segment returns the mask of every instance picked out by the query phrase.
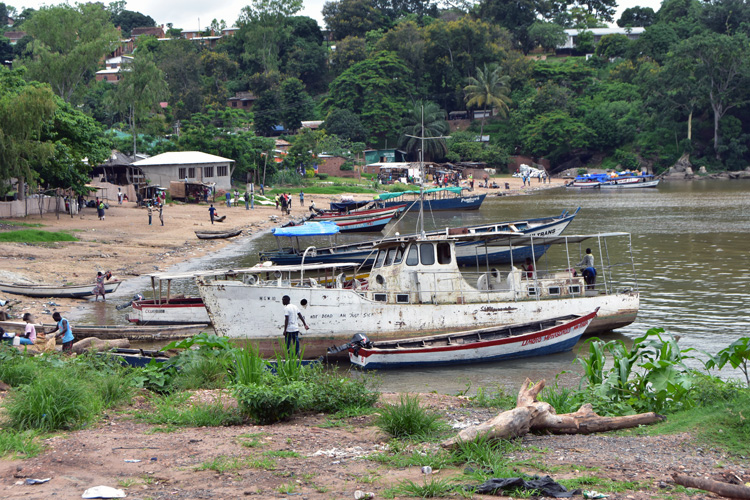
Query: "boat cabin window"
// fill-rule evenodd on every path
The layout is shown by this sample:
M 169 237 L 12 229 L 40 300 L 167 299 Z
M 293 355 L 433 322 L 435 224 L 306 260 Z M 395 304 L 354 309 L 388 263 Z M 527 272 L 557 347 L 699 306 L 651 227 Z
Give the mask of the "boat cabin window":
M 407 255 L 406 264 L 409 266 L 414 266 L 419 264 L 418 248 L 416 244 L 414 244 L 409 247 L 409 250 Z
M 375 263 L 373 267 L 378 268 L 382 267 L 387 251 L 385 250 L 380 250 L 377 255 L 376 258 Z
M 397 247 L 392 247 L 387 250 L 386 258 L 385 259 L 384 266 L 389 266 L 393 264 L 393 262 L 397 249 Z
M 402 261 L 404 256 L 405 250 L 403 243 L 402 245 L 398 247 L 396 253 L 394 261 L 394 264 L 400 264 Z
M 450 244 L 446 243 L 438 243 L 437 248 L 437 258 L 439 264 L 451 264 L 451 251 Z
M 430 243 L 422 243 L 420 245 L 421 265 L 433 265 L 435 262 L 434 246 Z

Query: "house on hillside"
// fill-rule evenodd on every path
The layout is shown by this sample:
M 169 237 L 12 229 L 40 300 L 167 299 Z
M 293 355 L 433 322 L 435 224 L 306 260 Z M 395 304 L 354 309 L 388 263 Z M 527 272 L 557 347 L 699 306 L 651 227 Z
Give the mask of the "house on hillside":
M 168 152 L 135 162 L 131 165 L 141 168 L 146 178 L 153 184 L 164 186 L 169 186 L 171 181 L 197 181 L 205 183 L 214 183 L 217 189 L 226 190 L 231 189 L 231 177 L 234 167 L 234 160 L 229 159 L 201 152 L 192 151 L 190 152 Z
M 165 38 L 164 25 L 153 27 L 139 27 L 131 29 L 131 37 L 135 39 L 141 36 L 153 36 L 157 38 Z
M 227 107 L 235 108 L 239 109 L 248 110 L 252 109 L 252 107 L 257 98 L 252 92 L 246 91 L 236 92 L 234 97 L 227 98 Z
M 405 151 L 394 149 L 369 149 L 364 151 L 365 157 L 365 163 L 368 165 L 375 163 L 383 163 L 404 162 L 407 155 Z
M 134 58 L 131 56 L 120 55 L 120 56 L 110 58 L 105 61 L 105 69 L 103 70 L 97 71 L 95 77 L 97 81 L 105 81 L 111 83 L 116 83 L 121 79 L 122 71 L 127 71 L 127 67 L 132 63 Z
M 615 34 L 621 34 L 626 36 L 631 40 L 637 40 L 646 29 L 642 27 L 627 27 L 623 28 L 617 27 L 611 28 L 598 28 L 576 29 L 566 29 L 564 31 L 567 36 L 566 43 L 555 48 L 557 53 L 569 53 L 574 51 L 577 46 L 577 42 L 579 34 L 585 31 L 594 33 L 594 45 L 598 44 L 603 36 Z

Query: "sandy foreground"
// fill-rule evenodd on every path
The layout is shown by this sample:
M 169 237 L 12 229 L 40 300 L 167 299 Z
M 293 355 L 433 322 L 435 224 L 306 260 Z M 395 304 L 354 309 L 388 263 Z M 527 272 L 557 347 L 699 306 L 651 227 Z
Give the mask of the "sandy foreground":
M 44 284 L 93 284 L 98 271 L 112 271 L 114 280 L 123 280 L 149 273 L 169 270 L 173 265 L 208 255 L 238 240 L 199 240 L 193 232 L 197 230 L 242 229 L 244 235 L 255 235 L 282 224 L 290 219 L 299 219 L 309 211 L 307 207 L 313 199 L 318 208 L 327 207 L 329 202 L 340 200 L 341 195 L 305 195 L 305 208 L 299 205 L 298 191 L 289 188 L 293 199 L 291 216 L 284 216 L 273 206 L 255 205 L 255 210 L 246 210 L 244 204 L 229 208 L 219 200 L 214 205 L 219 216 L 226 215 L 226 222 L 211 225 L 207 205 L 169 203 L 164 210 L 164 227 L 159 222 L 158 211 L 154 209 L 152 225 L 148 225 L 147 209 L 136 207 L 135 202 L 126 202 L 119 206 L 116 201 L 106 211 L 105 220 L 99 220 L 95 208 L 84 208 L 82 213 L 72 217 L 66 214 L 31 215 L 11 222 L 42 223 L 41 230 L 70 232 L 80 241 L 39 244 L 0 243 L 0 282 L 30 282 Z M 22 301 L 13 306 L 11 314 L 18 319 L 26 312 L 34 313 L 38 322 L 52 323 L 50 315 L 55 310 L 67 315 L 71 308 L 82 303 L 85 299 L 38 299 L 0 293 L 0 299 Z M 503 189 L 487 189 L 475 187 L 475 192 L 495 194 L 522 195 L 563 185 L 563 179 L 551 179 L 551 183 L 543 184 L 533 180 L 531 186 L 523 187 L 520 178 L 496 179 Z M 19 229 L 0 222 L 0 231 Z M 354 198 L 360 200 L 369 199 L 372 195 L 354 194 Z M 510 190 L 504 189 L 505 181 L 509 183 Z

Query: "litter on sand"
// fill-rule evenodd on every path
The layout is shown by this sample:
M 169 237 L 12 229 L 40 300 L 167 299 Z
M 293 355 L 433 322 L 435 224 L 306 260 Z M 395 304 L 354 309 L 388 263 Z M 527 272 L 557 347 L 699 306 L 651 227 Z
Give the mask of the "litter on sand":
M 25 480 L 25 484 L 30 485 L 38 484 L 42 484 L 47 482 L 51 480 L 51 478 L 40 479 L 28 478 Z
M 526 480 L 520 477 L 510 478 L 496 478 L 490 479 L 476 488 L 475 493 L 495 495 L 510 490 L 526 490 L 539 492 L 542 496 L 558 498 L 569 498 L 574 495 L 580 495 L 582 490 L 577 490 L 569 491 L 563 486 L 553 480 L 548 476 Z
M 83 493 L 82 498 L 85 499 L 95 499 L 100 498 L 104 499 L 119 498 L 125 498 L 126 494 L 123 490 L 114 488 L 107 486 L 97 486 L 88 489 Z
M 137 459 L 125 459 L 124 462 L 127 463 L 137 463 L 142 461 L 138 459 Z
M 603 499 L 608 497 L 609 496 L 596 491 L 590 490 L 586 490 L 582 492 L 585 499 L 597 500 L 595 499 Z

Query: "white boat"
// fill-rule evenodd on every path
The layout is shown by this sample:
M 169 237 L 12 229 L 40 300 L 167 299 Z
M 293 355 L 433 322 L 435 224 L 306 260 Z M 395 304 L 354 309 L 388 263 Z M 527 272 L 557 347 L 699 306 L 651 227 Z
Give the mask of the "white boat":
M 364 369 L 405 368 L 417 366 L 438 366 L 507 360 L 552 354 L 571 350 L 598 312 L 594 311 L 585 316 L 573 315 L 552 318 L 541 321 L 412 338 L 377 342 L 372 342 L 359 340 L 352 343 L 348 349 L 350 362 Z
M 654 179 L 653 176 L 635 176 L 629 177 L 617 178 L 601 183 L 600 188 L 603 189 L 618 189 L 641 188 L 653 188 L 657 187 L 660 181 L 659 179 Z
M 29 284 L 16 284 L 0 283 L 0 291 L 8 293 L 33 297 L 56 298 L 80 298 L 94 295 L 95 284 L 77 285 L 51 285 Z M 105 282 L 105 294 L 113 293 L 119 286 L 122 282 L 116 281 Z
M 537 237 L 512 234 L 470 235 L 409 236 L 380 244 L 372 271 L 366 280 L 354 279 L 357 264 L 337 263 L 287 266 L 262 265 L 235 271 L 236 279 L 215 279 L 216 273 L 201 273 L 196 278 L 199 291 L 217 333 L 231 338 L 255 341 L 263 352 L 270 352 L 281 335 L 284 319 L 281 298 L 287 294 L 307 320 L 311 330 L 301 332 L 307 355 L 312 357 L 323 355 L 331 344 L 346 342 L 356 333 L 365 332 L 376 341 L 424 336 L 425 332 L 437 333 L 530 322 L 571 314 L 585 315 L 598 308 L 600 313 L 587 329 L 587 333 L 602 332 L 627 325 L 634 321 L 639 307 L 639 297 L 632 259 L 629 233 L 615 233 L 600 235 Z M 551 257 L 546 253 L 547 270 L 525 271 L 511 263 L 507 271 L 490 268 L 480 271 L 461 271 L 456 260 L 456 245 L 468 240 L 500 241 L 512 248 L 518 246 L 550 245 L 562 250 L 562 255 Z M 570 263 L 580 260 L 581 243 L 589 239 L 599 242 L 599 285 L 586 285 Z M 610 255 L 627 259 L 626 263 L 605 261 Z
M 189 324 L 210 324 L 210 318 L 200 297 L 186 297 L 182 295 L 172 295 L 172 281 L 192 281 L 195 277 L 195 273 L 154 273 L 150 275 L 152 290 L 152 298 L 142 298 L 138 300 L 133 300 L 130 304 L 131 310 L 127 316 L 129 322 L 141 325 Z M 229 270 L 224 271 L 228 274 L 233 272 Z

